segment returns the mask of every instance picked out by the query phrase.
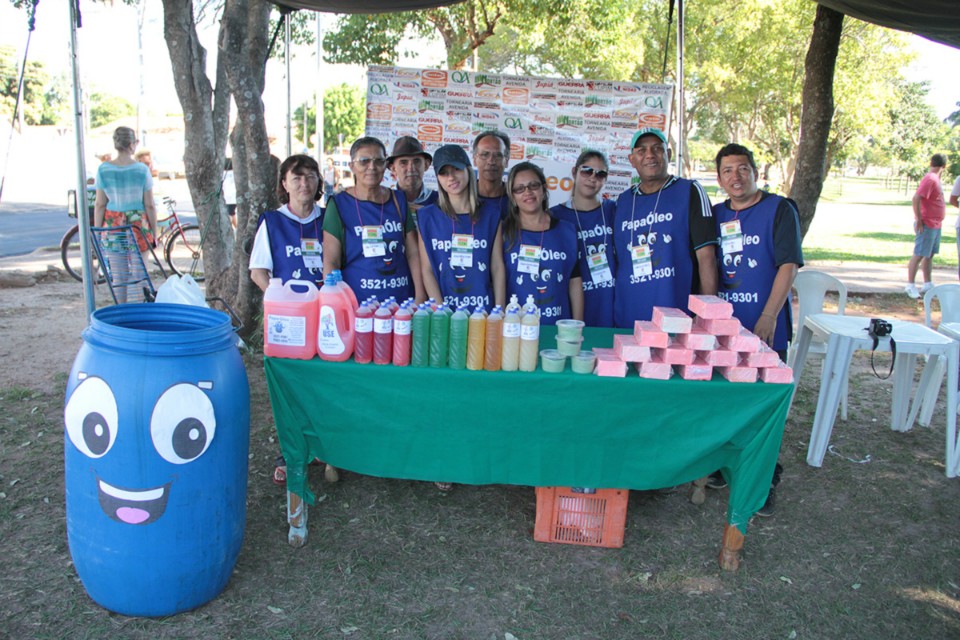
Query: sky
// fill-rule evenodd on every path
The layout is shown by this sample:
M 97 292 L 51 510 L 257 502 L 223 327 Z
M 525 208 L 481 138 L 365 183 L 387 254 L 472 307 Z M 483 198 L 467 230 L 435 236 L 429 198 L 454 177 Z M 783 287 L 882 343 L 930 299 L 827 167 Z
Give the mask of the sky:
M 113 6 L 87 1 L 81 3 L 83 26 L 77 33 L 82 86 L 87 93 L 102 91 L 122 96 L 136 104 L 140 86 L 141 69 L 138 48 L 137 10 L 116 1 Z M 156 115 L 179 114 L 181 110 L 174 89 L 168 54 L 162 31 L 162 6 L 160 2 L 146 2 L 143 36 L 144 105 L 147 112 Z M 928 99 L 942 119 L 955 110 L 960 94 L 956 80 L 956 70 L 960 68 L 960 50 L 926 40 L 917 36 L 910 36 L 910 41 L 919 56 L 909 69 L 911 77 L 930 81 L 931 91 Z M 48 1 L 38 3 L 36 26 L 30 46 L 30 58 L 44 62 L 49 73 L 70 73 L 69 14 L 67 2 Z M 365 84 L 364 68 L 341 65 L 326 65 L 323 73 L 318 75 L 315 49 L 303 47 L 293 58 L 292 100 L 294 107 L 310 99 L 317 89 L 317 78 L 322 77 L 328 86 L 342 82 Z M 264 97 L 270 133 L 281 137 L 286 110 L 286 84 L 283 64 L 275 60 L 268 62 L 267 87 Z M 7 0 L 0 0 L 0 44 L 14 46 L 22 56 L 27 34 L 25 14 L 14 9 Z M 421 58 L 403 62 L 407 66 L 429 66 L 443 59 L 438 45 L 431 48 Z M 216 27 L 210 26 L 200 32 L 201 41 L 208 50 L 208 65 L 215 54 Z M 327 14 L 322 18 L 327 26 L 332 25 L 334 16 Z

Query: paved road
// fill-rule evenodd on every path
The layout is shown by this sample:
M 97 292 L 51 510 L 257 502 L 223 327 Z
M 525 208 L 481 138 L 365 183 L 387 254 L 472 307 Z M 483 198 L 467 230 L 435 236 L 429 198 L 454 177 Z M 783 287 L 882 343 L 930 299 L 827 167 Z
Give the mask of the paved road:
M 29 203 L 2 203 L 0 207 L 0 257 L 23 255 L 43 247 L 58 246 L 64 233 L 75 224 L 76 220 L 67 216 L 66 203 L 58 208 L 57 205 Z

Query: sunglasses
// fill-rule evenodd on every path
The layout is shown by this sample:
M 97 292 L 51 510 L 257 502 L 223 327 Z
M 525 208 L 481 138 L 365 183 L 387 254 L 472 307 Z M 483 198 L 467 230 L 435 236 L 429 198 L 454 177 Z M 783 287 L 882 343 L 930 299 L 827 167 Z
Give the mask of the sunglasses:
M 365 168 L 371 165 L 371 162 L 377 168 L 381 168 L 385 167 L 386 163 L 386 159 L 382 157 L 375 158 L 365 157 L 360 157 L 352 160 L 361 167 Z
M 580 174 L 586 177 L 593 175 L 595 175 L 598 179 L 603 180 L 607 178 L 609 174 L 608 171 L 601 169 L 596 169 L 593 167 L 586 165 L 581 165 L 578 170 Z
M 532 192 L 536 192 L 540 190 L 542 186 L 543 186 L 541 182 L 534 181 L 526 184 L 527 185 L 515 185 L 511 190 L 514 195 L 519 195 L 523 193 L 528 190 Z

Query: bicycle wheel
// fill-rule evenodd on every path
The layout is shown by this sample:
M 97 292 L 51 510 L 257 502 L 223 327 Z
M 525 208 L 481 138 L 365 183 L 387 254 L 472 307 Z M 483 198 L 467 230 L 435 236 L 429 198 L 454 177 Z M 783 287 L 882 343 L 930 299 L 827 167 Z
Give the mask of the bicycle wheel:
M 165 246 L 165 258 L 172 271 L 182 276 L 189 274 L 198 282 L 203 281 L 204 277 L 203 261 L 201 250 L 201 235 L 200 228 L 196 225 L 183 225 L 171 235 Z
M 67 273 L 77 280 L 82 281 L 83 266 L 80 243 L 78 224 L 68 231 L 63 237 L 60 244 L 62 262 Z M 93 249 L 91 241 L 90 249 L 92 262 L 97 275 L 95 282 L 97 284 L 101 284 L 105 282 L 105 276 L 100 268 L 97 256 Z

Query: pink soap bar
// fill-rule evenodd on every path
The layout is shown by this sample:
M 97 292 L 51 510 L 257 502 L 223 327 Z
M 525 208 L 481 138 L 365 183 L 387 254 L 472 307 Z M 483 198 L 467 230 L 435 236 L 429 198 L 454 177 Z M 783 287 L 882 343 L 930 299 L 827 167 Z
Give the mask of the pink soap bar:
M 758 369 L 754 367 L 740 366 L 719 367 L 720 372 L 728 381 L 735 382 L 741 382 L 752 383 L 757 381 L 758 373 Z
M 780 365 L 781 361 L 777 353 L 766 345 L 762 344 L 760 350 L 756 352 L 743 354 L 742 365 L 747 366 L 761 368 L 765 368 L 776 367 Z
M 652 322 L 662 331 L 672 334 L 689 333 L 692 328 L 692 318 L 680 309 L 665 307 L 654 306 L 652 313 Z
M 660 330 L 652 321 L 635 321 L 634 336 L 640 346 L 663 348 L 667 347 L 669 343 L 669 334 Z
M 739 320 L 735 318 L 709 319 L 698 317 L 694 321 L 694 326 L 702 328 L 705 332 L 710 333 L 716 336 L 728 336 L 740 334 L 741 324 Z
M 614 355 L 604 354 L 597 354 L 597 363 L 595 371 L 595 375 L 607 377 L 625 377 L 627 373 L 627 363 L 620 359 Z
M 597 355 L 598 358 L 603 357 L 607 357 L 612 358 L 619 359 L 619 356 L 614 348 L 602 348 L 596 347 L 591 350 Z
M 741 328 L 740 334 L 730 336 L 721 336 L 718 338 L 720 345 L 728 349 L 742 353 L 753 353 L 759 351 L 761 342 L 759 338 L 747 329 Z
M 658 359 L 653 359 L 642 363 L 636 363 L 635 366 L 641 378 L 667 380 L 673 375 L 673 369 L 671 365 Z
M 651 356 L 650 347 L 639 345 L 634 336 L 627 334 L 614 334 L 614 350 L 622 361 L 629 362 L 644 362 L 649 360 Z
M 655 348 L 651 350 L 653 358 L 658 358 L 662 361 L 668 364 L 686 365 L 693 364 L 696 357 L 696 353 L 693 349 L 688 349 L 677 344 L 672 344 L 665 349 L 659 349 Z
M 780 366 L 760 369 L 760 376 L 764 383 L 793 383 L 793 376 L 792 369 L 781 362 Z
M 676 336 L 676 342 L 680 345 L 690 349 L 699 350 L 711 350 L 716 349 L 718 344 L 716 336 L 695 325 L 692 329 L 690 333 L 680 334 Z
M 732 304 L 714 295 L 689 295 L 688 307 L 692 313 L 701 318 L 708 319 L 728 319 L 732 317 L 733 313 L 733 309 Z
M 717 367 L 725 367 L 736 366 L 740 360 L 740 356 L 737 352 L 721 348 L 709 351 L 698 351 L 697 356 L 701 358 L 709 365 Z
M 692 364 L 684 365 L 679 365 L 677 368 L 681 377 L 686 380 L 710 380 L 713 374 L 713 370 L 712 366 L 708 365 L 701 359 L 696 359 Z

